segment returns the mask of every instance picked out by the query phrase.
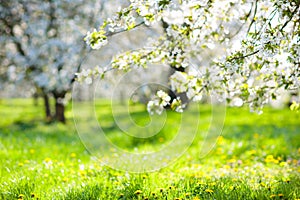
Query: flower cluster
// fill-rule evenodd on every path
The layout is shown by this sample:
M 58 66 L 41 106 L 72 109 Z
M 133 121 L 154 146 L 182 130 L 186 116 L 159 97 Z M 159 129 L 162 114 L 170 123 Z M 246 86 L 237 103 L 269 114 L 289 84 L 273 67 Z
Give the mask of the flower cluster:
M 85 38 L 84 39 L 89 46 L 93 49 L 99 49 L 103 46 L 104 46 L 108 43 L 107 38 L 105 35 L 106 32 L 103 30 L 98 31 L 95 29 L 94 28 L 93 32 L 87 32 L 87 34 Z
M 151 50 L 143 48 L 133 51 L 129 51 L 115 56 L 112 61 L 112 68 L 128 71 L 134 66 L 141 67 L 146 67 L 153 63 L 166 64 L 175 69 L 175 73 L 170 77 L 170 84 L 173 91 L 179 93 L 185 93 L 189 101 L 200 101 L 205 92 L 212 92 L 216 94 L 220 101 L 227 100 L 232 106 L 242 106 L 249 103 L 251 110 L 261 112 L 261 108 L 271 100 L 280 97 L 280 89 L 294 90 L 300 87 L 299 55 L 300 51 L 299 30 L 300 13 L 299 4 L 293 1 L 241 1 L 237 0 L 231 1 L 209 1 L 205 3 L 194 0 L 183 0 L 176 3 L 171 1 L 142 0 L 144 1 L 131 0 L 131 4 L 127 7 L 120 9 L 116 16 L 110 18 L 100 27 L 99 31 L 95 31 L 87 36 L 87 42 L 93 48 L 99 48 L 107 42 L 107 37 L 118 32 L 132 29 L 141 24 L 158 26 L 156 22 L 162 21 L 164 32 L 158 41 L 146 45 L 151 46 Z M 156 109 L 159 114 L 167 103 L 160 93 L 148 105 L 148 112 L 153 113 Z M 200 75 L 189 75 L 191 64 L 195 56 L 201 58 L 197 68 L 201 71 Z M 210 52 L 209 60 L 204 52 Z M 173 102 L 177 105 L 180 100 L 178 99 Z M 225 47 L 224 50 L 217 49 L 221 46 Z
M 99 77 L 103 78 L 105 73 L 111 69 L 107 68 L 102 68 L 98 66 L 96 66 L 93 70 L 89 69 L 83 69 L 80 73 L 76 73 L 76 78 L 78 82 L 84 82 L 89 85 L 92 84 L 94 76 L 95 77 Z
M 161 90 L 159 90 L 156 94 L 155 98 L 151 101 L 149 101 L 147 105 L 147 109 L 150 114 L 154 114 L 155 111 L 157 114 L 161 114 L 163 111 L 165 106 L 169 105 L 171 100 L 171 98 L 168 94 Z

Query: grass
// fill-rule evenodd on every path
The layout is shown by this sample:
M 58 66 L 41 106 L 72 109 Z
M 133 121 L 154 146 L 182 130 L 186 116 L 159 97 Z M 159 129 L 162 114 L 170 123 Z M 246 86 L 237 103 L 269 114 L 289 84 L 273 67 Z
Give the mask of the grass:
M 222 135 L 217 137 L 217 143 L 209 154 L 202 158 L 199 153 L 204 138 L 203 133 L 208 131 L 211 113 L 208 105 L 200 105 L 200 130 L 190 148 L 178 159 L 167 167 L 151 173 L 129 173 L 113 169 L 100 163 L 94 154 L 88 152 L 77 134 L 72 117 L 71 106 L 67 108 L 68 123 L 65 125 L 57 123 L 47 124 L 43 122 L 42 106 L 33 106 L 32 100 L 0 100 L 0 199 L 68 199 L 72 200 L 97 199 L 220 199 L 300 199 L 300 114 L 292 112 L 287 109 L 278 109 L 266 108 L 263 115 L 259 115 L 249 112 L 247 108 L 227 108 L 225 122 Z M 178 124 L 182 124 L 187 136 L 194 130 L 195 119 L 199 119 L 199 113 L 193 111 L 193 106 L 188 114 L 183 116 L 185 121 L 181 123 L 181 115 L 169 112 L 165 124 L 158 134 L 148 138 L 133 138 L 121 132 L 111 115 L 111 110 L 107 101 L 96 101 L 96 113 L 102 127 L 108 139 L 121 148 L 131 152 L 140 152 L 160 149 L 169 144 L 175 138 L 179 128 Z M 150 122 L 149 116 L 141 105 L 130 106 L 132 121 L 142 126 Z M 121 105 L 116 116 L 120 117 L 120 121 L 132 135 L 145 134 L 139 129 L 129 125 L 127 111 Z

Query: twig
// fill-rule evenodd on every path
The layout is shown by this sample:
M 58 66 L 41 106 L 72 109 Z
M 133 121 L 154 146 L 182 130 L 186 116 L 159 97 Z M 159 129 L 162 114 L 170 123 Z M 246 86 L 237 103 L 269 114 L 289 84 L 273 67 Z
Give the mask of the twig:
M 110 32 L 105 36 L 109 37 L 120 33 L 128 31 L 128 29 L 122 29 L 122 30 L 114 32 Z M 140 23 L 135 25 L 135 27 L 134 25 L 132 29 L 136 28 L 146 23 L 143 21 Z

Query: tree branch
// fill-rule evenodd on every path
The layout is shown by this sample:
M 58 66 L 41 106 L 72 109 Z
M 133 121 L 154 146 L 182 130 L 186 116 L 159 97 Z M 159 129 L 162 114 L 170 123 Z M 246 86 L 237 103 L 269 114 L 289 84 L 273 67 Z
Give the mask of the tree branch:
M 243 59 L 251 56 L 256 54 L 261 50 L 257 50 L 255 51 L 250 53 L 242 56 L 236 57 L 234 57 L 226 61 L 230 61 L 228 62 L 239 59 Z
M 248 28 L 247 33 L 248 34 L 252 26 L 255 21 L 255 19 L 257 11 L 258 4 L 258 0 L 255 1 L 255 5 L 254 14 L 252 20 Z M 252 11 L 252 6 L 251 9 Z
M 128 31 L 127 29 L 122 29 L 122 30 L 114 32 L 110 32 L 105 36 L 109 37 L 120 33 Z M 145 22 L 143 21 L 135 25 L 132 29 L 133 29 L 145 24 Z
M 292 19 L 293 17 L 299 10 L 300 3 L 298 3 L 297 7 L 295 9 L 291 14 L 291 18 L 290 16 L 289 20 L 286 21 L 283 25 L 280 30 L 281 33 L 283 30 L 288 24 Z

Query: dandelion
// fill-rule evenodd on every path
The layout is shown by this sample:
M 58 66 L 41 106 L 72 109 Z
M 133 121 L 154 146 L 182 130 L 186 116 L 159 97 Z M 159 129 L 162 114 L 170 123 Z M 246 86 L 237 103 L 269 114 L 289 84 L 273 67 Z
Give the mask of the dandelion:
M 213 192 L 213 190 L 209 189 L 207 189 L 204 191 L 210 194 L 214 193 Z
M 248 155 L 255 155 L 257 151 L 255 150 L 251 150 L 247 152 L 250 154 Z
M 146 179 L 147 177 L 147 175 L 142 175 L 142 179 Z
M 287 162 L 280 162 L 279 165 L 281 167 L 287 166 Z
M 260 186 L 265 187 L 267 185 L 264 183 L 260 183 Z
M 278 194 L 278 197 L 283 197 L 285 195 L 282 194 Z
M 66 177 L 65 177 L 61 180 L 64 182 L 68 182 L 69 179 Z
M 281 159 L 283 158 L 279 156 L 277 159 L 279 161 L 283 160 Z
M 174 190 L 176 188 L 173 186 L 169 186 L 170 191 L 171 190 Z
M 114 181 L 114 185 L 120 185 L 122 183 L 120 181 L 116 181 L 115 183 Z
M 223 153 L 223 149 L 220 147 L 218 148 L 217 149 L 217 154 L 222 154 Z M 225 158 L 226 158 L 226 157 L 225 156 Z
M 80 170 L 79 172 L 80 176 L 85 177 L 87 174 L 87 172 L 83 170 Z
M 275 159 L 273 155 L 269 155 L 265 158 L 265 162 L 268 163 L 273 163 L 277 164 L 280 162 L 276 159 Z
M 229 158 L 228 163 L 235 163 L 236 161 L 236 159 L 232 158 L 234 159 L 230 159 Z
M 29 152 L 30 154 L 34 154 L 35 152 L 35 150 L 34 149 L 30 149 Z
M 122 193 L 118 195 L 122 198 L 123 196 L 124 198 L 124 194 Z
M 52 162 L 51 159 L 52 158 L 45 158 L 44 162 L 48 163 Z
M 20 162 L 21 163 L 18 163 L 19 168 L 20 167 L 24 166 L 24 163 Z
M 138 195 L 142 194 L 142 191 L 141 190 L 137 190 L 133 193 L 136 195 Z
M 52 158 L 46 158 L 43 163 L 44 163 L 46 167 L 50 168 L 53 163 L 51 159 Z
M 75 158 L 77 156 L 76 153 L 71 153 L 70 157 L 71 155 L 71 158 Z
M 232 167 L 229 165 L 224 165 L 225 170 L 226 169 L 230 169 Z
M 18 198 L 21 199 L 22 199 L 26 196 L 23 194 L 19 194 Z
M 198 180 L 197 185 L 204 185 L 206 184 L 202 181 L 199 181 Z
M 218 136 L 217 139 L 217 144 L 224 144 L 225 140 L 224 142 L 224 137 L 222 136 Z
M 278 195 L 273 194 L 269 196 L 271 197 L 269 198 L 274 198 Z

